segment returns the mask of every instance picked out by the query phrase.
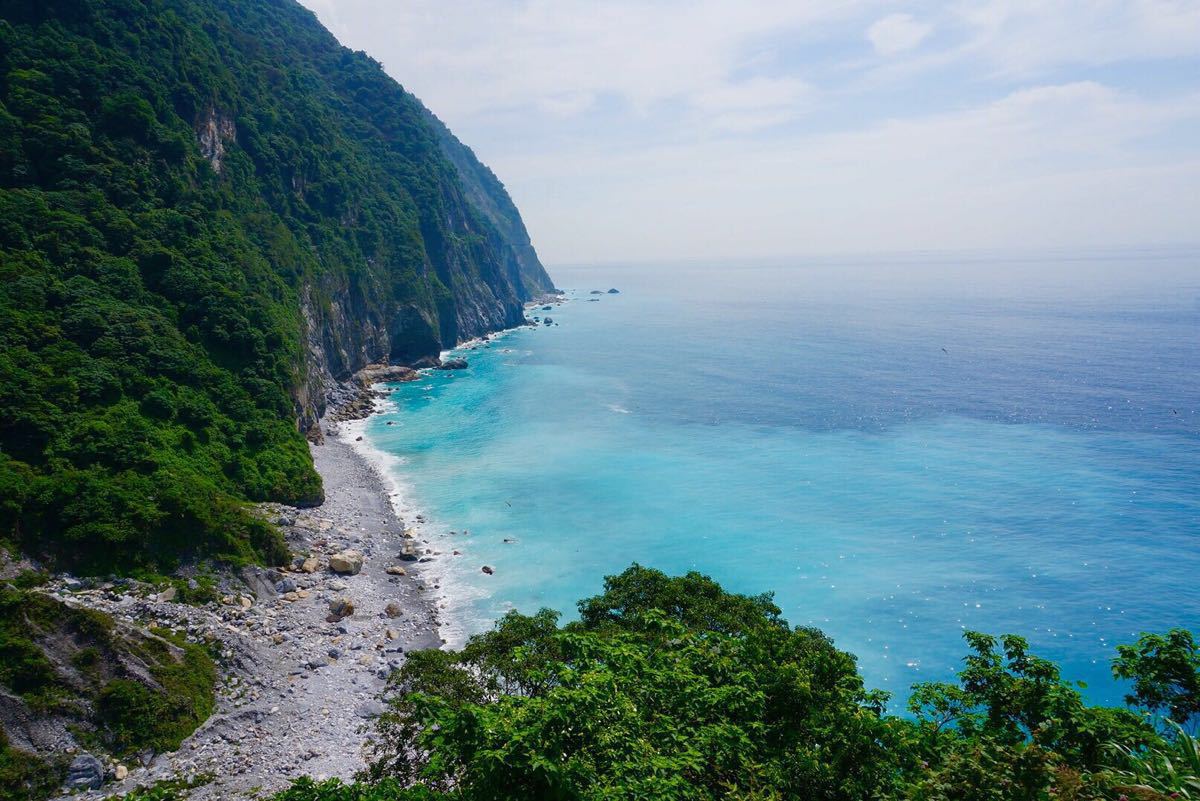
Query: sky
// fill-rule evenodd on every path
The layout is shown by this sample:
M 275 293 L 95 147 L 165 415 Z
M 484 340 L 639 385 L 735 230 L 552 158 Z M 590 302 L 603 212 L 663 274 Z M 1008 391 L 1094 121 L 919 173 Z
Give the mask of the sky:
M 346 46 L 367 52 L 440 117 L 506 183 L 546 264 L 782 257 L 816 254 L 979 249 L 1060 249 L 1200 243 L 1200 0 L 990 0 L 906 3 L 851 0 L 302 0 Z

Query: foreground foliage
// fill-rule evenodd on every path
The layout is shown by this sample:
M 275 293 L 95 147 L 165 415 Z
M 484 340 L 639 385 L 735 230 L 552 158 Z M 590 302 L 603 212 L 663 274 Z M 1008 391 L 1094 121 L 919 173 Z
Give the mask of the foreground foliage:
M 789 627 L 769 596 L 737 596 L 697 573 L 675 578 L 636 566 L 607 580 L 604 594 L 580 602 L 580 620 L 560 627 L 556 613 L 508 614 L 488 633 L 472 638 L 462 650 L 414 652 L 389 684 L 390 711 L 380 718 L 369 771 L 355 784 L 301 782 L 276 798 L 282 801 L 383 801 L 387 799 L 787 799 L 955 801 L 1032 801 L 1134 798 L 1155 801 L 1194 794 L 1186 755 L 1196 756 L 1195 742 L 1182 733 L 1157 732 L 1144 712 L 1089 706 L 1054 664 L 1031 653 L 1024 639 L 967 633 L 968 654 L 956 683 L 930 683 L 914 686 L 907 718 L 885 715 L 886 694 L 865 689 L 854 660 L 816 629 Z M 1149 657 L 1138 673 L 1150 676 L 1158 665 Z M 1193 701 L 1181 690 L 1176 705 Z

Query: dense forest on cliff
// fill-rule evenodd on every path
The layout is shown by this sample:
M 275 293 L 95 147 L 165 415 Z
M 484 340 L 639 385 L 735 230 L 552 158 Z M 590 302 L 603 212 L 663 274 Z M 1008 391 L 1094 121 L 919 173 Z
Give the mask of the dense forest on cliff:
M 459 339 L 522 322 L 521 301 L 552 287 L 502 186 L 428 111 L 365 55 L 342 48 L 308 11 L 289 0 L 13 0 L 0 9 L 0 540 L 66 567 L 88 571 L 165 571 L 188 556 L 277 561 L 284 548 L 274 530 L 244 512 L 244 501 L 317 502 L 323 494 L 302 434 L 320 411 L 322 387 L 375 360 L 403 363 L 430 356 Z

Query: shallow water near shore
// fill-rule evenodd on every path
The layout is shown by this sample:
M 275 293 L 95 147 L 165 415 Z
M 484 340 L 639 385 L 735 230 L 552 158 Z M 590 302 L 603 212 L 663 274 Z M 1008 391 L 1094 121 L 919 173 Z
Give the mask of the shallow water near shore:
M 405 506 L 421 510 L 440 556 L 428 569 L 441 580 L 451 641 L 486 628 L 506 610 L 550 606 L 571 617 L 575 600 L 601 590 L 602 577 L 637 562 L 672 572 L 699 569 L 739 592 L 771 591 L 791 623 L 819 626 L 857 657 L 869 684 L 902 695 L 913 682 L 949 678 L 963 655 L 962 630 L 1025 634 L 1039 652 L 1062 662 L 1066 677 L 1087 681 L 1092 700 L 1119 702 L 1123 690 L 1109 678 L 1108 659 L 1140 631 L 1200 624 L 1200 260 L 1192 251 L 811 261 L 788 264 L 554 269 L 571 300 L 547 313 L 558 325 L 513 331 L 488 346 L 465 351 L 469 370 L 434 372 L 418 382 L 394 386 L 386 410 L 364 426 L 368 443 L 386 454 Z M 590 295 L 614 285 L 621 294 Z

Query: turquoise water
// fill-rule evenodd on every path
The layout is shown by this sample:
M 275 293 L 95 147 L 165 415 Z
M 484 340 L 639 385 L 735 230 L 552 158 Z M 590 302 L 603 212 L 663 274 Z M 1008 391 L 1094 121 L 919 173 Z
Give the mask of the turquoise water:
M 740 592 L 772 591 L 791 623 L 817 625 L 857 657 L 870 684 L 902 695 L 912 682 L 950 677 L 963 653 L 962 630 L 1022 633 L 1100 700 L 1120 700 L 1107 666 L 1115 645 L 1143 631 L 1200 624 L 1200 259 L 1186 251 L 1061 258 L 910 258 L 766 265 L 573 268 L 553 272 L 572 300 L 548 313 L 558 325 L 521 330 L 466 353 L 471 368 L 394 387 L 389 410 L 366 425 L 369 444 L 391 456 L 404 508 L 427 516 L 426 532 L 444 554 L 429 566 L 441 586 L 452 640 L 485 628 L 505 610 L 550 606 L 571 616 L 576 599 L 600 590 L 602 577 L 637 562 L 674 572 L 699 569 Z M 589 289 L 621 288 L 590 303 Z

